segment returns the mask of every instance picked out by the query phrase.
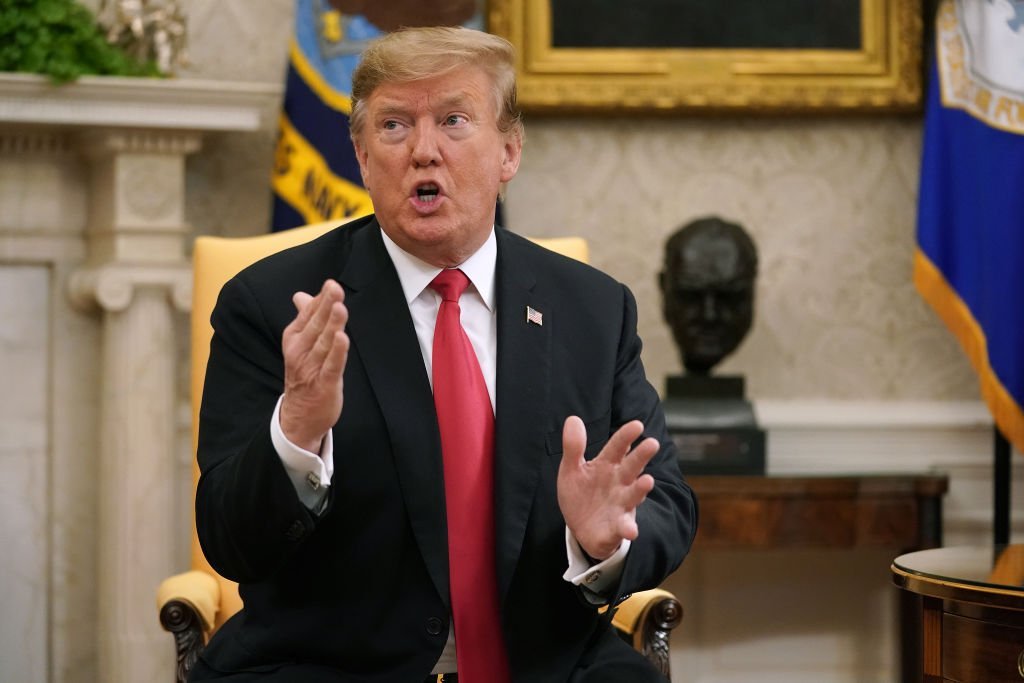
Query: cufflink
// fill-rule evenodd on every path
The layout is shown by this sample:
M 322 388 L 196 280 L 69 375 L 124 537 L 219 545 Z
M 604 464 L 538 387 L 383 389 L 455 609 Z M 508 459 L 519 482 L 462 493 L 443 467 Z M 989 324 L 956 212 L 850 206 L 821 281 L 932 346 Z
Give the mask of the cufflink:
M 600 580 L 602 574 L 600 570 L 596 570 L 588 574 L 585 578 L 583 582 L 589 585 L 593 584 Z
M 321 481 L 317 474 L 313 472 L 309 472 L 306 477 L 306 481 L 307 483 L 313 491 L 317 491 L 321 486 Z

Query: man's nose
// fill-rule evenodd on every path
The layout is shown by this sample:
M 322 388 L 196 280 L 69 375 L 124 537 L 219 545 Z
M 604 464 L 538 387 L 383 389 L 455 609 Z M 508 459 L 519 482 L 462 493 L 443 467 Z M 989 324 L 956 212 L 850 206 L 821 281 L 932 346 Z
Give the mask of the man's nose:
M 703 298 L 703 307 L 702 305 L 704 319 L 713 321 L 718 319 L 719 313 L 717 299 L 713 292 L 705 292 Z
M 440 161 L 439 134 L 433 126 L 418 125 L 414 129 L 410 139 L 412 161 L 415 166 L 428 166 Z

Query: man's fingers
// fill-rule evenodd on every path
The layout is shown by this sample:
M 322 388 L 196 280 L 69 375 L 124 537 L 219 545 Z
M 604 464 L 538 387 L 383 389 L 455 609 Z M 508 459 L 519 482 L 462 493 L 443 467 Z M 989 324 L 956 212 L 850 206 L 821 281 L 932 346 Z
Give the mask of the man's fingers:
M 336 334 L 344 329 L 344 325 L 347 321 L 347 311 L 343 304 L 335 302 L 328 310 L 323 327 L 318 332 L 307 359 L 310 364 L 315 367 L 321 366 L 334 344 Z M 313 328 L 315 323 L 311 321 L 309 328 Z
M 635 510 L 645 499 L 654 487 L 655 482 L 652 476 L 648 474 L 643 474 L 634 481 L 626 490 L 622 503 L 623 507 L 629 510 Z
M 607 459 L 610 463 L 615 464 L 620 463 L 630 450 L 632 443 L 643 434 L 643 424 L 636 419 L 621 426 L 610 438 L 602 450 L 600 457 Z
M 295 330 L 300 331 L 304 328 L 310 318 L 315 312 L 317 308 L 317 296 L 315 296 L 303 291 L 298 291 L 293 294 L 292 299 L 293 304 L 297 310 L 297 314 L 293 324 Z
M 349 345 L 349 340 L 347 335 L 343 330 L 338 330 L 333 335 L 332 344 L 327 354 L 323 364 L 323 370 L 326 377 L 331 380 L 335 380 L 343 373 L 347 360 Z
M 328 279 L 324 284 L 314 303 L 316 307 L 307 323 L 300 332 L 311 344 L 323 331 L 331 319 L 335 309 L 335 303 L 338 298 L 340 286 Z
M 618 531 L 620 536 L 624 539 L 632 541 L 638 537 L 638 528 L 634 516 L 625 517 L 620 521 Z
M 340 285 L 333 280 L 329 279 L 324 282 L 319 293 L 314 298 L 304 292 L 297 292 L 293 297 L 293 303 L 299 311 L 294 323 L 294 331 L 305 336 L 308 344 L 312 344 L 316 336 L 324 327 L 334 303 L 344 301 L 344 292 Z
M 306 292 L 298 291 L 293 294 L 292 301 L 297 311 L 296 316 L 285 329 L 284 333 L 286 337 L 295 336 L 304 328 L 310 316 L 315 308 L 315 298 Z
M 576 466 L 581 465 L 583 460 L 586 446 L 586 429 L 582 420 L 576 416 L 569 416 L 565 421 L 563 428 L 563 463 L 569 462 Z
M 623 482 L 630 482 L 636 479 L 644 470 L 660 449 L 660 442 L 656 439 L 652 437 L 648 437 L 639 443 L 622 461 L 621 477 Z
M 301 318 L 305 312 L 308 318 L 308 312 L 303 311 L 309 303 L 315 298 L 306 292 L 298 291 L 293 294 L 292 300 L 298 313 L 297 318 Z
M 566 419 L 563 429 L 563 457 L 559 472 L 559 504 L 570 530 L 588 552 L 602 553 L 619 545 L 622 539 L 635 540 L 639 533 L 636 517 L 636 510 L 654 488 L 655 479 L 643 471 L 662 445 L 656 438 L 645 438 L 636 443 L 643 433 L 643 425 L 638 419 L 625 424 L 615 431 L 594 460 L 587 462 L 584 455 L 587 436 L 582 420 L 574 416 Z M 598 554 L 593 557 L 608 557 Z

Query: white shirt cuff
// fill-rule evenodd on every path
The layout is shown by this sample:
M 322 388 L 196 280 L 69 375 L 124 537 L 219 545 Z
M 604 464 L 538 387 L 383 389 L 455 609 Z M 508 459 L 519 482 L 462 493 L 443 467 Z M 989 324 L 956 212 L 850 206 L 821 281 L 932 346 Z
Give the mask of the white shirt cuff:
M 582 588 L 588 601 L 597 604 L 604 604 L 603 594 L 616 585 L 622 573 L 625 561 L 631 542 L 627 539 L 623 540 L 618 550 L 610 557 L 592 566 L 577 540 L 566 526 L 566 544 L 568 567 L 562 578 Z
M 317 515 L 321 512 L 327 497 L 327 490 L 330 484 L 334 469 L 333 456 L 333 441 L 332 430 L 328 431 L 321 445 L 321 453 L 317 454 L 304 449 L 290 442 L 285 436 L 280 426 L 279 415 L 283 394 L 279 399 L 273 413 L 270 428 L 272 443 L 302 503 Z

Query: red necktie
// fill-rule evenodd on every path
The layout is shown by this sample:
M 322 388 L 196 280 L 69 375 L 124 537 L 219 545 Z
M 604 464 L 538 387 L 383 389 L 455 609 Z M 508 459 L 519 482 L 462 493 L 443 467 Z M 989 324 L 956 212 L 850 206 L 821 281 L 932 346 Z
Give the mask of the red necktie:
M 434 333 L 432 357 L 433 392 L 442 445 L 446 501 L 451 595 L 459 679 L 465 683 L 507 683 L 510 679 L 504 640 L 500 620 L 495 558 L 494 505 L 494 418 L 486 386 L 476 355 L 460 321 L 459 298 L 470 282 L 461 270 L 445 269 L 429 285 L 442 296 Z

